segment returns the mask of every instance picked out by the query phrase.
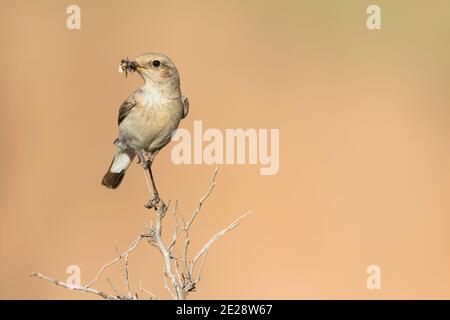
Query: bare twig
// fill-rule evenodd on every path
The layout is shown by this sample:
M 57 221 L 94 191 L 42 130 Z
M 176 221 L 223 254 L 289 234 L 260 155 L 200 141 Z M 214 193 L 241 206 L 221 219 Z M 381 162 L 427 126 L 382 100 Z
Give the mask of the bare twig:
M 102 297 L 102 298 L 110 300 L 117 300 L 120 298 L 116 296 L 109 295 L 101 291 L 96 290 L 92 288 L 88 288 L 83 286 L 79 286 L 65 283 L 65 282 L 54 279 L 39 273 L 32 272 L 31 275 L 33 277 L 39 278 L 50 282 L 58 286 L 66 288 L 66 289 L 80 291 L 95 294 Z
M 199 258 L 203 255 L 203 257 L 197 277 L 196 281 L 194 282 L 198 283 L 199 282 L 204 263 L 205 263 L 206 255 L 208 252 L 213 243 L 217 241 L 219 239 L 229 231 L 233 229 L 239 224 L 241 220 L 248 216 L 252 212 L 250 211 L 237 219 L 233 222 L 226 228 L 215 234 L 203 247 L 197 254 L 193 259 L 191 263 L 190 268 L 189 274 L 192 275 L 196 264 Z
M 192 224 L 197 216 L 200 212 L 202 208 L 204 203 L 208 198 L 214 189 L 216 184 L 216 179 L 218 172 L 218 168 L 216 168 L 213 174 L 212 180 L 209 188 L 205 195 L 201 198 L 195 210 L 190 219 L 186 222 L 185 222 L 183 217 L 181 216 L 183 220 L 183 227 L 182 229 L 178 231 L 178 225 L 176 229 L 177 231 L 174 235 L 170 244 L 168 247 L 169 250 L 173 247 L 181 234 L 181 233 L 185 232 L 188 237 L 189 230 Z M 185 242 L 185 246 L 190 244 Z M 176 211 L 174 213 L 176 216 Z
M 218 168 L 216 168 L 214 172 L 211 184 L 208 191 L 207 192 L 200 200 L 198 205 L 196 209 L 189 220 L 187 222 L 184 228 L 184 230 L 189 231 L 189 229 L 191 225 L 194 221 L 197 216 L 200 212 L 206 199 L 208 198 L 214 189 L 216 182 L 215 182 L 218 172 Z
M 172 250 L 172 249 L 176 242 L 178 238 L 180 233 L 179 230 L 177 214 L 178 210 L 178 201 L 175 201 L 174 209 L 173 210 L 173 214 L 174 228 L 171 242 L 168 248 L 169 251 Z
M 173 220 L 173 230 L 170 242 L 166 245 L 163 240 L 163 220 L 170 205 L 170 201 L 167 206 L 161 201 L 157 201 L 147 208 L 154 208 L 154 217 L 149 227 L 145 225 L 145 234 L 138 236 L 122 254 L 117 253 L 117 257 L 104 265 L 100 268 L 93 279 L 86 285 L 73 285 L 51 278 L 39 273 L 32 273 L 31 276 L 43 279 L 63 288 L 94 294 L 106 299 L 115 300 L 132 300 L 140 298 L 137 293 L 133 294 L 129 279 L 128 259 L 130 254 L 137 248 L 142 239 L 147 239 L 150 244 L 158 248 L 163 261 L 164 285 L 173 299 L 184 300 L 190 292 L 194 291 L 200 281 L 207 255 L 211 246 L 225 234 L 236 227 L 250 212 L 243 215 L 234 221 L 227 227 L 214 235 L 189 262 L 189 249 L 190 243 L 189 230 L 201 211 L 205 202 L 215 188 L 218 169 L 216 168 L 213 175 L 209 189 L 199 201 L 197 206 L 187 222 L 179 212 L 178 201 L 176 201 L 172 212 Z M 91 288 L 99 279 L 105 270 L 119 261 L 123 280 L 127 292 L 125 296 L 115 287 L 110 279 L 106 280 L 116 295 L 110 294 Z M 184 233 L 184 243 L 181 255 L 175 255 L 175 245 Z M 139 285 L 140 291 L 149 295 L 150 299 L 158 299 L 153 293 L 143 288 L 140 280 Z M 145 166 L 147 183 L 151 194 L 153 191 L 149 180 L 150 175 L 148 166 Z M 192 276 L 198 264 L 198 269 L 196 277 Z M 179 217 L 183 223 L 181 228 L 179 224 Z M 140 159 L 142 162 L 145 158 Z
M 177 299 L 176 295 L 174 293 L 170 287 L 168 285 L 167 281 L 167 277 L 164 277 L 164 288 L 169 292 L 173 299 Z
M 87 288 L 91 287 L 99 278 L 105 269 L 106 269 L 110 266 L 119 261 L 125 256 L 127 255 L 134 250 L 135 250 L 141 240 L 142 240 L 143 236 L 139 235 L 137 238 L 124 253 L 120 254 L 117 258 L 109 262 L 100 268 L 93 280 L 86 285 Z
M 131 298 L 132 298 L 131 290 L 129 281 L 128 264 L 128 258 L 129 254 L 128 252 L 125 256 L 124 261 L 124 281 L 127 289 L 128 297 Z
M 128 254 L 126 254 L 124 259 L 125 261 L 123 266 L 122 261 L 120 261 L 120 268 L 122 275 L 123 281 L 128 292 L 128 296 L 131 300 L 132 298 L 128 277 Z M 118 257 L 120 257 L 120 254 L 118 249 L 116 245 L 116 252 Z M 112 283 L 110 283 L 111 286 L 114 290 L 114 288 L 112 285 Z M 107 280 L 109 282 L 110 282 L 108 278 Z
M 174 272 L 172 267 L 170 251 L 165 247 L 162 237 L 162 220 L 164 216 L 167 209 L 164 205 L 159 205 L 156 211 L 155 218 L 155 224 L 153 238 L 157 247 L 158 247 L 160 252 L 163 259 L 164 267 L 164 274 L 170 281 L 177 300 L 185 300 L 186 295 L 183 289 L 182 283 L 179 282 Z
M 143 289 L 142 282 L 143 281 L 139 281 L 139 285 L 141 292 L 143 292 L 149 295 L 151 300 L 156 300 L 157 298 L 157 296 L 148 290 L 144 288 Z
M 111 280 L 108 277 L 106 280 L 114 292 L 116 293 L 117 297 L 121 297 L 122 295 L 113 284 Z

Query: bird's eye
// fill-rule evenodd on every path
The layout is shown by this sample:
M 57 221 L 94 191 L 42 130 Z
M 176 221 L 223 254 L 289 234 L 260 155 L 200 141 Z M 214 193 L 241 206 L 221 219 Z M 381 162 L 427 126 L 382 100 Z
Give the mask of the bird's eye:
M 153 66 L 156 67 L 160 66 L 161 62 L 158 60 L 153 60 L 152 63 Z

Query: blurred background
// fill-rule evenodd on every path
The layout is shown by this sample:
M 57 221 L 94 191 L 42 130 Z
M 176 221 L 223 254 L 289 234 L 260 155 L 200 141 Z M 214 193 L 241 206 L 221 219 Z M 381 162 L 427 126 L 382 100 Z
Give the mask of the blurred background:
M 220 165 L 216 189 L 192 229 L 192 248 L 197 251 L 213 234 L 250 209 L 254 213 L 211 248 L 198 290 L 189 297 L 195 299 L 335 299 L 450 298 L 450 91 L 450 2 L 446 0 L 426 1 L 323 1 L 170 1 L 55 0 L 27 1 L 3 1 L 0 16 L 1 61 L 0 84 L 0 132 L 3 144 L 0 159 L 0 299 L 98 299 L 94 296 L 70 291 L 28 276 L 34 270 L 65 281 L 68 265 L 80 265 L 82 284 L 91 280 L 101 265 L 116 257 L 115 246 L 123 252 L 151 219 L 143 205 L 149 198 L 142 169 L 133 164 L 119 189 L 110 191 L 99 184 L 112 159 L 117 131 L 116 122 L 119 105 L 142 81 L 136 74 L 126 78 L 117 72 L 120 59 L 151 51 L 164 52 L 174 60 L 181 75 L 183 92 L 190 98 L 190 113 L 180 126 L 192 130 L 194 120 L 202 120 L 204 128 L 280 128 L 280 170 L 276 176 L 260 176 L 259 165 Z M 208 188 L 214 165 L 173 165 L 170 158 L 171 143 L 159 155 L 153 166 L 161 196 L 166 200 L 179 200 L 180 212 L 187 218 Z M 162 298 L 170 298 L 163 287 L 161 258 L 155 248 L 144 245 L 130 257 L 130 279 L 133 289 L 138 291 L 139 282 Z M 368 31 L 366 8 L 373 3 L 381 7 L 382 30 Z M 73 3 L 81 7 L 81 30 L 66 29 L 66 8 Z M 381 269 L 381 290 L 367 290 L 367 266 L 378 265 Z M 106 277 L 122 288 L 118 265 L 100 279 L 97 288 L 110 291 Z

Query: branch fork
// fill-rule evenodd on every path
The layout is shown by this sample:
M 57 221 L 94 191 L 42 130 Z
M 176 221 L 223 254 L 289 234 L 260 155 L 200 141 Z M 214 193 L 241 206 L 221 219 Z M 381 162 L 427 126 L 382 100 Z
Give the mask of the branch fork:
M 57 280 L 40 273 L 31 273 L 31 276 L 48 281 L 55 285 L 71 290 L 94 294 L 108 300 L 136 300 L 140 298 L 137 293 L 133 293 L 129 282 L 128 261 L 129 255 L 135 250 L 144 239 L 151 245 L 158 248 L 163 262 L 163 271 L 164 287 L 175 300 L 185 300 L 190 292 L 195 291 L 200 281 L 208 252 L 212 245 L 224 235 L 239 225 L 241 221 L 252 212 L 246 213 L 238 218 L 225 228 L 217 233 L 195 254 L 193 258 L 189 260 L 189 247 L 191 242 L 189 236 L 190 229 L 202 209 L 204 204 L 215 188 L 218 169 L 215 169 L 209 189 L 200 200 L 189 220 L 185 221 L 179 212 L 177 200 L 172 208 L 173 228 L 171 240 L 166 244 L 163 240 L 163 221 L 171 205 L 170 201 L 167 205 L 159 198 L 151 171 L 151 162 L 143 154 L 138 157 L 146 173 L 145 177 L 152 197 L 146 207 L 154 210 L 152 225 L 146 228 L 145 233 L 138 236 L 123 253 L 118 253 L 116 258 L 102 266 L 92 280 L 85 285 L 76 285 Z M 122 278 L 126 293 L 121 293 L 111 280 L 106 279 L 114 293 L 108 293 L 92 288 L 99 279 L 105 270 L 118 262 L 121 264 Z M 141 286 L 143 282 L 139 281 L 139 289 L 142 294 L 148 295 L 149 299 L 157 299 L 156 295 Z M 176 245 L 183 235 L 182 251 L 179 256 L 175 251 Z M 179 219 L 182 223 L 181 227 Z

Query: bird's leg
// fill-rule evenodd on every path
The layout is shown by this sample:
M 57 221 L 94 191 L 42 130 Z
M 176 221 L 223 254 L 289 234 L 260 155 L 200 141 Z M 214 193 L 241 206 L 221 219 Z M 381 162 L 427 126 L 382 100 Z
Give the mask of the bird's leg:
M 140 164 L 145 170 L 145 166 L 146 162 L 145 157 L 143 153 L 144 152 L 138 152 L 136 153 L 137 157 L 137 164 Z
M 147 163 L 147 170 L 148 170 L 151 182 L 153 191 L 153 199 L 158 199 L 159 201 L 159 196 L 154 179 L 152 172 L 151 166 L 151 162 L 149 160 Z
M 138 155 L 138 163 L 140 163 L 141 164 L 148 175 L 147 182 L 150 180 L 151 184 L 149 183 L 149 189 L 151 189 L 152 197 L 148 202 L 146 205 L 147 208 L 154 208 L 158 209 L 159 205 L 160 207 L 161 205 L 163 210 L 166 206 L 165 203 L 160 199 L 154 179 L 151 167 L 152 165 L 152 159 L 150 155 L 148 159 L 145 158 L 144 152 L 139 152 Z
M 152 162 L 149 160 L 147 160 L 147 170 L 149 174 L 152 186 L 153 192 L 152 199 L 148 202 L 146 206 L 147 208 L 151 208 L 153 207 L 157 209 L 162 209 L 161 212 L 165 212 L 165 210 L 166 206 L 164 202 L 159 196 L 156 185 L 154 179 L 151 167 Z

